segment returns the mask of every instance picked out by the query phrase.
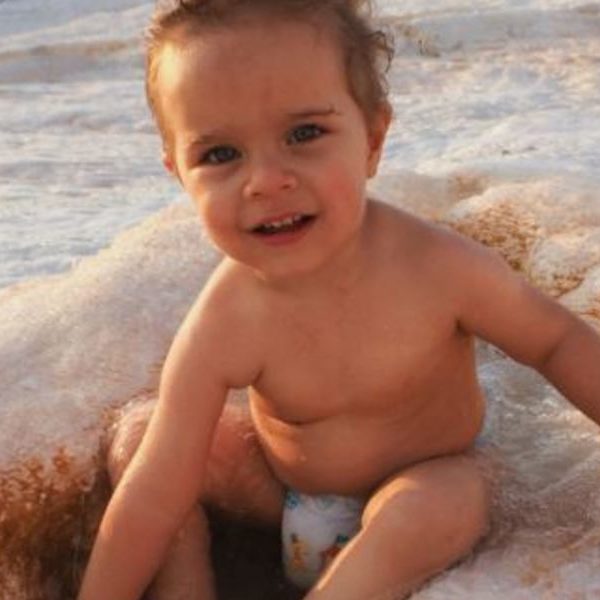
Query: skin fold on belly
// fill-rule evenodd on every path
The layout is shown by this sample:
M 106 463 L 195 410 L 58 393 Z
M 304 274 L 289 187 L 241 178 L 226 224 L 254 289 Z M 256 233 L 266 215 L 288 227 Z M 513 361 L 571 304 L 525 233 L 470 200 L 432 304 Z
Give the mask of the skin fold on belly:
M 339 415 L 306 424 L 291 424 L 256 409 L 252 411 L 255 427 L 268 462 L 278 478 L 287 486 L 306 493 L 316 494 L 329 493 L 348 495 L 362 495 L 370 492 L 387 477 L 410 465 L 432 457 L 462 452 L 471 447 L 480 429 L 483 415 L 483 404 L 481 398 L 474 398 L 467 403 L 463 401 L 459 410 L 440 410 L 438 405 L 418 412 L 409 420 L 396 418 L 393 414 L 369 416 L 363 414 Z

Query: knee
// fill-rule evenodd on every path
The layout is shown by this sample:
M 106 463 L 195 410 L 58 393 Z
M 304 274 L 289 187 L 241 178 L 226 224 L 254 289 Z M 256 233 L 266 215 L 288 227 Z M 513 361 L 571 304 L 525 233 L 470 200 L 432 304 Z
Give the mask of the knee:
M 422 541 L 423 545 L 430 545 L 442 554 L 457 558 L 466 554 L 487 531 L 489 520 L 489 492 L 484 477 L 474 461 L 466 457 L 455 458 L 435 460 L 436 464 L 425 463 L 414 468 L 382 488 L 368 503 L 363 514 L 363 526 L 373 525 L 376 521 L 380 521 L 383 537 L 392 547 L 405 537 Z
M 453 484 L 451 483 L 432 493 L 430 500 L 431 512 L 435 514 L 434 522 L 442 534 L 439 539 L 446 544 L 449 549 L 449 553 L 459 557 L 468 553 L 487 532 L 489 527 L 490 493 L 486 480 L 475 462 L 466 458 L 464 463 L 457 470 L 456 477 Z
M 247 408 L 234 405 L 226 405 L 214 435 L 206 467 L 205 486 L 201 500 L 208 505 L 241 518 L 251 517 L 270 524 L 280 523 L 283 501 L 283 488 L 272 473 L 266 461 L 261 448 Z
M 116 423 L 114 433 L 108 449 L 107 458 L 107 468 L 112 486 L 115 487 L 121 478 L 139 445 L 145 432 L 155 404 L 154 399 L 134 404 L 124 410 L 121 416 Z

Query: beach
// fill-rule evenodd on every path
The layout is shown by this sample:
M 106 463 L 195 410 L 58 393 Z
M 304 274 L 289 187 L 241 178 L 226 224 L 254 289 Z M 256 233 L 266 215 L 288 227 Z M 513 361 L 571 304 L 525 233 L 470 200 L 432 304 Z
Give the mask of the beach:
M 121 405 L 155 394 L 162 362 L 175 330 L 220 257 L 205 238 L 190 203 L 161 164 L 161 147 L 143 97 L 142 30 L 153 4 L 139 0 L 55 0 L 51 11 L 42 0 L 0 1 L 0 329 L 0 549 L 0 600 L 64 599 L 72 593 L 108 492 L 103 463 L 104 442 Z M 381 0 L 375 18 L 396 38 L 396 54 L 388 77 L 394 118 L 379 175 L 370 183 L 373 196 L 450 227 L 498 250 L 517 271 L 599 328 L 600 315 L 600 3 L 570 0 L 523 0 L 439 1 L 426 7 L 414 0 Z M 478 373 L 489 404 L 480 448 L 497 488 L 492 532 L 474 554 L 415 593 L 416 600 L 600 598 L 600 456 L 598 430 L 537 375 L 483 344 L 478 348 Z M 250 541 L 236 554 L 234 542 L 218 549 L 223 560 L 243 568 Z M 272 540 L 250 531 L 250 539 L 267 545 L 264 566 L 273 564 Z M 276 585 L 268 592 L 274 599 L 284 592 Z

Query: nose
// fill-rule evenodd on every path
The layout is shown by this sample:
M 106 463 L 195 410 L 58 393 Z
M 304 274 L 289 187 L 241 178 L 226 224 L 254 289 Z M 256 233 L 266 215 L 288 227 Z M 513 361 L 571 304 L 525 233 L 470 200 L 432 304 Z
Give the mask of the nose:
M 285 165 L 283 161 L 265 157 L 254 161 L 250 164 L 248 176 L 244 188 L 244 195 L 249 199 L 257 199 L 271 197 L 284 192 L 288 192 L 297 188 L 297 179 L 295 174 Z

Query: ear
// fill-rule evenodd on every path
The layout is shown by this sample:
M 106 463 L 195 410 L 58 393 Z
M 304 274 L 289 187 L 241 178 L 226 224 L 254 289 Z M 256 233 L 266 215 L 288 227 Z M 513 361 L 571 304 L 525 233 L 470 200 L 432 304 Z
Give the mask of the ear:
M 163 165 L 168 172 L 179 180 L 181 184 L 181 179 L 178 172 L 176 164 L 171 152 L 168 151 L 168 149 L 163 147 L 162 154 L 162 161 Z
M 390 105 L 386 103 L 379 108 L 376 114 L 370 121 L 368 134 L 369 152 L 367 160 L 367 174 L 368 178 L 372 178 L 377 172 L 378 164 L 379 164 L 386 135 L 392 118 L 392 110 Z
M 162 161 L 163 165 L 167 171 L 173 175 L 175 175 L 175 165 L 172 157 L 168 151 L 163 147 L 162 154 Z

